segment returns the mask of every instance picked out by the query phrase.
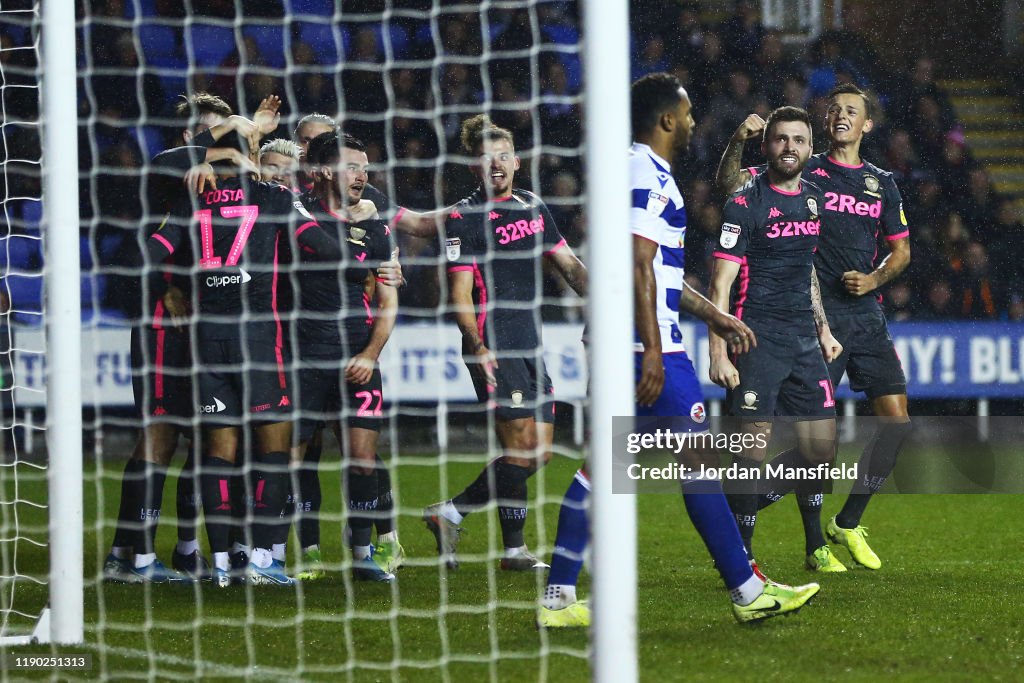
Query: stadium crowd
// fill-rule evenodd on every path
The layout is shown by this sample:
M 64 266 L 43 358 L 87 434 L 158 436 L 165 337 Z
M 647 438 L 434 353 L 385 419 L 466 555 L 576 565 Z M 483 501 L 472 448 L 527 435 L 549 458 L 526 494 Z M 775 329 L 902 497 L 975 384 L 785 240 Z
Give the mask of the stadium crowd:
M 494 8 L 483 14 L 444 1 L 433 18 L 431 0 L 395 0 L 388 25 L 380 25 L 384 2 L 366 2 L 334 24 L 331 0 L 263 0 L 245 3 L 245 16 L 236 18 L 233 0 L 202 2 L 185 28 L 183 5 L 166 0 L 103 0 L 82 6 L 79 94 L 83 269 L 98 268 L 83 279 L 83 301 L 113 317 L 131 310 L 104 269 L 119 262 L 126 237 L 138 229 L 143 165 L 173 142 L 173 106 L 182 92 L 204 90 L 217 93 L 244 115 L 270 93 L 282 94 L 285 122 L 274 135 L 286 137 L 300 116 L 312 112 L 342 113 L 348 131 L 369 142 L 369 158 L 377 163 L 372 180 L 403 206 L 425 209 L 447 205 L 473 188 L 458 158 L 458 120 L 488 102 L 495 121 L 513 132 L 524 157 L 522 181 L 545 197 L 570 245 L 579 246 L 587 236 L 580 157 L 582 88 L 578 7 L 571 1 L 537 3 L 533 11 Z M 1024 228 L 1012 202 L 995 192 L 985 168 L 972 157 L 949 99 L 936 80 L 936 61 L 923 54 L 908 65 L 882 61 L 863 31 L 862 15 L 853 5 L 842 29 L 828 31 L 807 45 L 785 43 L 780 32 L 762 26 L 756 1 L 739 0 L 730 14 L 697 2 L 633 3 L 633 77 L 662 69 L 678 75 L 697 103 L 693 152 L 678 176 L 695 179 L 682 188 L 688 206 L 687 273 L 695 284 L 707 283 L 710 244 L 719 229 L 723 198 L 713 190 L 714 169 L 733 129 L 751 111 L 763 115 L 782 103 L 808 107 L 816 123 L 824 119 L 824 96 L 834 84 L 852 81 L 873 91 L 881 105 L 864 156 L 895 173 L 911 226 L 913 260 L 908 272 L 884 291 L 889 319 L 1024 319 Z M 10 49 L 31 44 L 31 25 L 12 22 L 0 28 L 0 64 L 3 68 L 9 225 L 15 234 L 37 236 L 40 216 L 38 166 L 39 150 L 33 49 Z M 438 246 L 432 241 L 403 236 L 402 251 L 411 285 L 403 291 L 402 314 L 431 316 L 438 299 Z M 38 240 L 10 240 L 7 257 L 13 271 L 38 272 L 42 264 Z M 38 310 L 42 288 L 39 277 L 7 278 L 16 311 Z M 553 278 L 544 289 L 554 303 L 568 287 Z M 564 316 L 567 309 L 551 305 L 545 313 Z M 820 129 L 816 133 L 816 152 L 825 144 Z M 758 149 L 749 144 L 750 164 Z

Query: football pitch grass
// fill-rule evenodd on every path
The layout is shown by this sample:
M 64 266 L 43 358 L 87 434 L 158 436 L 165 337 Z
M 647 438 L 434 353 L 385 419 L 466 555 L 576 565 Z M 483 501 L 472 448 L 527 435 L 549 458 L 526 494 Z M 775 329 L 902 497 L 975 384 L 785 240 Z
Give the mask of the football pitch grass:
M 437 565 L 433 539 L 418 517 L 423 506 L 438 500 L 443 476 L 454 493 L 479 472 L 480 462 L 452 462 L 441 468 L 432 456 L 409 457 L 393 472 L 401 507 L 400 534 L 410 560 L 394 586 L 351 582 L 341 569 L 340 490 L 336 454 L 325 453 L 322 479 L 326 519 L 322 524 L 324 559 L 338 565 L 321 581 L 302 585 L 302 589 L 190 586 L 96 585 L 95 577 L 112 535 L 111 523 L 97 524 L 98 491 L 106 520 L 116 517 L 122 460 L 109 461 L 102 473 L 92 464 L 86 466 L 86 645 L 53 649 L 47 646 L 14 647 L 7 653 L 93 653 L 93 671 L 50 673 L 54 680 L 99 678 L 156 680 L 535 681 L 589 681 L 585 631 L 537 632 L 533 620 L 535 600 L 543 584 L 542 575 L 502 573 L 486 554 L 497 552 L 499 533 L 495 512 L 478 513 L 465 520 L 460 569 L 444 577 Z M 1019 522 L 1024 516 L 1024 498 L 1012 495 L 878 495 L 866 517 L 870 540 L 885 563 L 881 571 L 854 569 L 844 574 L 814 575 L 803 569 L 803 536 L 794 500 L 785 500 L 761 514 L 755 544 L 761 566 L 772 578 L 789 583 L 821 582 L 821 594 L 797 615 L 743 627 L 733 621 L 728 597 L 676 494 L 639 496 L 639 641 L 641 681 L 823 680 L 1021 680 L 1024 676 L 1024 618 L 1017 602 L 1024 577 Z M 531 498 L 544 485 L 544 505 L 534 500 L 527 526 L 527 542 L 549 559 L 560 498 L 579 462 L 559 456 L 531 484 Z M 174 476 L 165 490 L 164 516 L 158 538 L 160 556 L 169 563 L 174 537 Z M 16 565 L 23 574 L 45 575 L 47 552 L 21 544 Z M 15 606 L 32 612 L 45 602 L 45 588 L 22 580 L 14 593 Z M 46 499 L 40 472 L 25 470 L 17 483 L 22 499 Z M 22 528 L 46 523 L 44 513 L 18 506 Z M 834 514 L 842 503 L 839 495 L 826 497 L 825 514 Z M 28 674 L 6 670 L 3 680 L 29 678 Z M 589 578 L 585 570 L 580 594 L 589 595 Z M 5 490 L 12 492 L 12 472 L 6 467 Z M 838 548 L 837 557 L 853 566 L 845 549 Z

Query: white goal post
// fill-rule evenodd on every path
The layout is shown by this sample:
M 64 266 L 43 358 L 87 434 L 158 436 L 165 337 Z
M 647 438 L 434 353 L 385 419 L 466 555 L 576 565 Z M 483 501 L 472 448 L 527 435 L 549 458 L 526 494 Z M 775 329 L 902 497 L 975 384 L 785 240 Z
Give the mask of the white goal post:
M 81 643 L 84 637 L 83 500 L 80 267 L 78 245 L 79 226 L 76 60 L 75 41 L 75 3 L 45 1 L 43 8 L 41 79 L 43 142 L 44 237 L 47 267 L 45 312 L 47 337 L 47 427 L 50 571 L 50 641 L 60 644 Z

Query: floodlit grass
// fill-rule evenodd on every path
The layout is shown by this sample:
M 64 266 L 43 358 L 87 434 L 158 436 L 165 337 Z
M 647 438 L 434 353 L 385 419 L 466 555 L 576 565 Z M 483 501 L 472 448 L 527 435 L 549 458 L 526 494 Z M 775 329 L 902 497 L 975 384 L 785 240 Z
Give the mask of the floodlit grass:
M 339 477 L 330 455 L 324 455 L 324 557 L 336 565 L 326 580 L 293 589 L 99 585 L 94 581 L 113 529 L 96 523 L 97 503 L 108 521 L 115 518 L 121 461 L 108 462 L 105 469 L 87 468 L 86 645 L 52 650 L 47 646 L 16 648 L 11 653 L 93 653 L 93 672 L 56 674 L 64 678 L 253 680 L 444 681 L 554 681 L 561 683 L 590 680 L 585 632 L 538 632 L 533 626 L 533 608 L 544 577 L 501 572 L 496 565 L 499 531 L 495 513 L 477 513 L 466 520 L 461 569 L 449 575 L 438 568 L 432 539 L 418 519 L 423 506 L 439 499 L 443 476 L 454 493 L 479 472 L 480 462 L 452 462 L 442 469 L 432 457 L 407 458 L 394 471 L 401 506 L 400 537 L 411 559 L 395 587 L 352 583 L 342 566 Z M 772 578 L 791 583 L 817 580 L 824 586 L 818 598 L 797 615 L 743 628 L 732 620 L 728 598 L 676 495 L 640 496 L 640 663 L 642 680 L 864 680 L 895 676 L 913 680 L 1019 680 L 1024 678 L 1024 623 L 1016 600 L 1024 574 L 1017 521 L 1024 517 L 1024 498 L 1008 495 L 885 495 L 874 500 L 865 520 L 884 569 L 814 577 L 802 569 L 803 539 L 794 501 L 785 500 L 763 513 L 755 540 L 761 566 Z M 529 544 L 549 557 L 560 498 L 578 462 L 558 457 L 531 485 L 532 496 L 543 487 L 542 505 L 534 501 L 526 532 Z M 158 540 L 161 556 L 169 562 L 174 537 L 174 484 L 171 476 L 165 494 L 164 518 Z M 21 542 L 16 561 L 21 574 L 45 575 L 47 552 Z M 14 594 L 15 607 L 32 613 L 45 603 L 46 588 L 22 581 Z M 27 470 L 19 475 L 19 496 L 32 500 L 45 499 L 45 482 Z M 19 522 L 26 531 L 46 522 L 43 513 L 19 505 Z M 842 497 L 826 498 L 826 515 L 835 514 Z M 13 490 L 12 472 L 5 468 L 2 483 L 9 495 Z M 586 575 L 580 593 L 590 593 Z M 23 676 L 8 669 L 4 678 Z

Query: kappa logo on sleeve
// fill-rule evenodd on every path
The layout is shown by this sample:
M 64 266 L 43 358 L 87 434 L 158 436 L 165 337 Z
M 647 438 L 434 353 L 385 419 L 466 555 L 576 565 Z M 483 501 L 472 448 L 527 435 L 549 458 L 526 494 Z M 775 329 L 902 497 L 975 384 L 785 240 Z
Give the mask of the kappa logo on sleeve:
M 647 212 L 655 216 L 660 216 L 668 205 L 668 197 L 650 190 L 648 197 L 646 208 Z
M 459 259 L 461 255 L 461 238 L 448 238 L 446 241 L 446 256 L 449 261 L 455 261 Z
M 293 207 L 304 217 L 309 220 L 315 220 L 302 203 L 303 202 L 296 200 L 298 201 L 293 202 Z
M 736 246 L 741 230 L 739 225 L 728 223 L 723 223 L 720 235 L 720 243 L 723 248 L 730 249 Z

